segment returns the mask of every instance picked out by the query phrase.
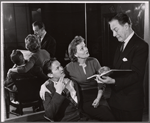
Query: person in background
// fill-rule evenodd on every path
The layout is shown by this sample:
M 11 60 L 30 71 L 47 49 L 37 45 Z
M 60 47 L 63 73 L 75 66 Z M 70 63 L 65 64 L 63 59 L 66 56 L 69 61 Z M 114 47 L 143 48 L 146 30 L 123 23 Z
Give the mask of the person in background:
M 64 78 L 65 76 L 65 74 L 63 68 L 58 60 L 54 59 L 50 59 L 52 60 L 47 61 L 45 65 L 44 66 L 44 71 L 49 78 L 46 82 L 47 83 L 46 87 L 51 93 L 46 92 L 45 95 L 45 99 L 43 102 L 44 107 L 45 111 L 45 116 L 51 120 L 52 121 L 59 121 L 63 122 L 70 121 L 87 121 L 88 119 L 88 117 L 82 116 L 80 111 L 78 107 L 79 107 L 78 103 L 79 101 L 78 86 L 69 79 L 68 78 Z
M 29 78 L 32 77 L 37 76 L 41 79 L 46 80 L 44 79 L 48 77 L 43 73 L 42 68 L 37 66 L 38 67 L 34 67 L 27 72 L 28 73 L 19 73 L 11 71 L 11 69 L 15 69 L 22 66 L 26 66 L 25 65 L 27 62 L 27 60 L 25 60 L 23 55 L 21 51 L 17 50 L 13 50 L 10 56 L 11 60 L 14 64 L 13 68 L 9 69 L 7 75 L 6 79 L 4 83 L 4 87 L 5 86 L 9 88 L 13 91 L 16 91 L 17 93 L 17 88 L 14 82 L 17 79 L 15 78 L 21 77 L 25 77 Z M 17 96 L 15 93 L 11 95 L 10 99 L 12 103 L 17 104 L 19 103 L 17 97 Z M 17 113 L 20 111 L 17 109 L 15 110 L 12 111 L 16 113 Z M 40 83 L 36 83 L 39 84 L 40 86 Z
M 36 35 L 32 34 L 29 34 L 25 39 L 25 45 L 26 49 L 30 51 L 32 53 L 28 61 L 24 66 L 20 66 L 16 68 L 11 69 L 11 71 L 20 73 L 24 73 L 28 72 L 31 68 L 36 67 L 37 67 L 37 66 L 42 68 L 43 70 L 43 67 L 46 61 L 50 59 L 50 55 L 49 54 L 46 50 L 42 49 L 41 50 L 41 46 L 39 41 Z M 44 80 L 45 82 L 48 78 L 45 74 L 45 78 Z
M 41 49 L 44 49 L 49 52 L 50 55 L 53 59 L 55 57 L 56 47 L 56 43 L 55 39 L 51 36 L 49 35 L 45 29 L 45 27 L 44 23 L 43 23 L 39 21 L 35 21 L 32 25 L 33 30 L 35 35 L 37 35 L 40 39 L 41 45 Z
M 132 24 L 130 19 L 127 15 L 127 14 L 122 13 L 118 13 L 110 19 L 109 24 L 111 29 L 113 33 L 113 36 L 117 38 L 119 42 L 123 42 L 123 45 L 119 45 L 117 49 L 116 48 L 116 52 L 113 63 L 114 69 L 129 69 L 133 72 L 125 76 L 119 76 L 115 78 L 112 78 L 108 76 L 106 78 L 105 76 L 101 78 L 97 77 L 100 80 L 98 81 L 103 83 L 110 84 L 111 84 L 112 88 L 112 92 L 110 97 L 109 104 L 117 121 L 142 121 L 143 108 L 144 104 L 144 103 L 143 80 L 145 71 L 146 63 L 148 59 L 148 44 L 135 33 L 132 28 Z

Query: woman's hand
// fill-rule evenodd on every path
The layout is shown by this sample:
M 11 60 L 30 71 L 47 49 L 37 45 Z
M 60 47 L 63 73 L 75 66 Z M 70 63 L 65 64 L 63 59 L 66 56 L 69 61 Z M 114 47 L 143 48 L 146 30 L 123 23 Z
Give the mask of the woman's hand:
M 45 93 L 47 92 L 51 94 L 51 93 L 46 87 L 46 85 L 50 82 L 46 81 L 45 83 L 41 85 L 40 92 L 40 96 L 42 100 L 45 100 Z
M 10 68 L 7 73 L 7 77 L 10 73 L 10 72 L 14 72 L 18 73 L 17 68 Z
M 95 109 L 96 108 L 99 106 L 99 101 L 101 100 L 97 98 L 93 101 L 92 105 Z
M 97 78 L 95 79 L 97 82 L 98 83 L 103 83 L 100 78 L 101 78 L 99 75 L 95 77 Z
M 106 66 L 104 66 L 100 68 L 98 72 L 100 73 L 98 74 L 101 74 L 110 70 L 110 68 Z

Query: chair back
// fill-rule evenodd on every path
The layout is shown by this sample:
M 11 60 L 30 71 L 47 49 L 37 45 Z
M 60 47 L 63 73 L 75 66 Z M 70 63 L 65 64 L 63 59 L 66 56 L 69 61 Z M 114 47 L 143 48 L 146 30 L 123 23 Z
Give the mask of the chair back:
M 40 85 L 38 81 L 39 81 L 38 77 L 34 76 L 34 77 L 18 78 L 16 78 L 14 82 L 17 88 L 18 92 L 18 97 L 19 101 L 23 103 L 27 103 L 33 101 L 39 100 L 40 98 L 39 94 L 40 88 L 41 85 Z

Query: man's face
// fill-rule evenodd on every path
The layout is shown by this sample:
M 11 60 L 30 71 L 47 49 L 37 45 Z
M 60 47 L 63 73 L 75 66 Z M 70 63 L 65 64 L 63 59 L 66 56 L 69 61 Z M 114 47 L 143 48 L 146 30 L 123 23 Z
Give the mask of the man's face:
M 40 28 L 37 26 L 33 26 L 33 28 L 34 34 L 41 37 L 42 35 L 42 29 L 38 29 Z
M 120 24 L 119 24 L 118 20 L 111 20 L 113 21 L 109 22 L 110 26 L 110 28 L 112 31 L 113 32 L 113 36 L 117 38 L 119 40 L 117 41 L 123 42 L 127 37 L 127 24 L 122 25 Z
M 53 62 L 51 67 L 53 78 L 59 79 L 61 77 L 65 75 L 64 72 L 63 68 L 60 63 L 61 62 L 58 62 L 57 60 Z

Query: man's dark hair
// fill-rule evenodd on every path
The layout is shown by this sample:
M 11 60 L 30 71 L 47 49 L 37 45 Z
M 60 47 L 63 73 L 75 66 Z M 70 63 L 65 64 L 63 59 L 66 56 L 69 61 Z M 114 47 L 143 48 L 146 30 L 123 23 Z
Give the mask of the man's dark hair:
M 10 56 L 11 61 L 15 64 L 17 65 L 21 65 L 22 63 L 22 59 L 20 59 L 20 56 L 24 57 L 23 56 L 23 55 L 21 51 L 17 50 L 13 50 Z
M 109 20 L 110 23 L 112 20 L 118 20 L 118 21 L 121 25 L 125 25 L 123 24 L 128 23 L 129 25 L 133 25 L 132 24 L 131 20 L 127 14 L 120 12 L 121 13 L 114 14 Z
M 52 58 L 49 60 L 45 61 L 43 68 L 44 75 L 45 73 L 47 76 L 48 73 L 52 73 L 51 67 L 53 62 L 56 61 L 56 58 Z
M 35 21 L 32 25 L 33 26 L 38 26 L 40 30 L 41 29 L 43 29 L 41 28 L 45 29 L 45 26 L 43 22 L 39 21 Z

